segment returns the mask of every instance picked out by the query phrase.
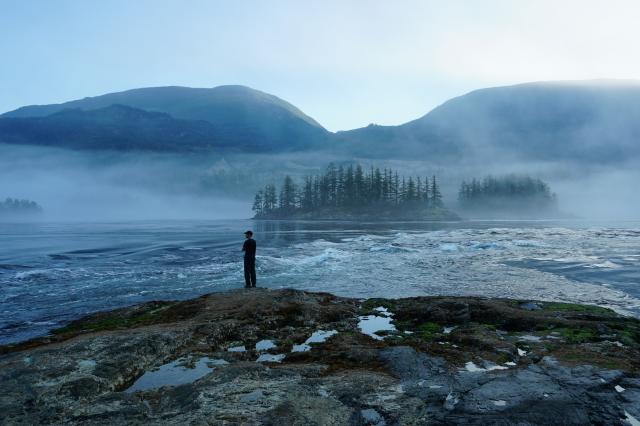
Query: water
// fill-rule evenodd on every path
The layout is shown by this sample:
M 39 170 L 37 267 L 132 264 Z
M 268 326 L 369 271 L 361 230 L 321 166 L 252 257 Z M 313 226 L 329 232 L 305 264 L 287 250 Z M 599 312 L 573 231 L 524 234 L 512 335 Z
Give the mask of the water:
M 260 354 L 256 361 L 257 362 L 273 362 L 277 363 L 282 362 L 286 356 L 285 354 L 276 354 L 262 353 L 264 354 Z
M 489 222 L 365 224 L 334 222 L 166 221 L 162 222 L 0 224 L 0 343 L 14 342 L 43 334 L 87 313 L 158 299 L 185 299 L 206 293 L 243 287 L 241 248 L 244 230 L 253 228 L 258 245 L 257 269 L 259 286 L 273 288 L 292 287 L 354 297 L 401 297 L 423 295 L 478 295 L 567 301 L 602 305 L 640 317 L 640 222 L 630 222 L 611 225 L 538 222 Z
M 383 337 L 376 333 L 381 332 L 396 332 L 396 327 L 392 324 L 393 316 L 385 307 L 378 307 L 374 309 L 378 312 L 378 314 L 372 315 L 360 316 L 359 319 L 358 327 L 362 333 L 368 335 L 374 339 L 382 341 Z
M 311 336 L 303 343 L 298 345 L 293 345 L 291 352 L 305 352 L 311 350 L 311 343 L 324 343 L 326 340 L 335 335 L 338 334 L 338 330 L 318 330 L 313 332 Z
M 255 350 L 259 352 L 264 351 L 275 348 L 278 346 L 271 340 L 261 340 L 255 344 Z
M 193 365 L 187 365 L 187 359 L 183 358 L 167 363 L 152 371 L 147 371 L 132 384 L 125 392 L 130 393 L 157 388 L 167 385 L 175 386 L 188 383 L 191 383 L 213 371 L 216 366 L 228 364 L 227 361 L 220 359 L 212 359 L 208 357 L 203 357 L 194 361 Z

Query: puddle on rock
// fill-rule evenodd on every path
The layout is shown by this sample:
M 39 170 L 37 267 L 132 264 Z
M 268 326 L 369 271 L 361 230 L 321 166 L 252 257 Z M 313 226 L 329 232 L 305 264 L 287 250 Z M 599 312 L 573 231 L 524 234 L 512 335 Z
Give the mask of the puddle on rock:
M 368 335 L 377 340 L 382 340 L 383 337 L 375 333 L 382 331 L 392 332 L 396 330 L 395 326 L 391 323 L 393 319 L 393 315 L 385 307 L 378 307 L 374 309 L 383 316 L 373 315 L 360 316 L 359 319 L 358 327 L 362 333 Z
M 311 349 L 310 343 L 323 343 L 329 338 L 334 335 L 338 333 L 336 330 L 316 330 L 303 344 L 297 345 L 293 345 L 291 352 L 305 352 Z
M 383 307 L 377 307 L 373 309 L 378 312 L 384 316 L 386 316 L 388 317 L 392 315 L 388 310 L 387 308 Z
M 257 342 L 255 346 L 256 351 L 260 352 L 261 351 L 265 351 L 277 347 L 272 340 L 262 340 L 258 342 Z
M 246 352 L 246 349 L 244 345 L 242 345 L 240 346 L 230 347 L 226 350 L 229 352 Z
M 271 354 L 265 353 L 260 355 L 256 361 L 257 362 L 275 362 L 279 363 L 280 362 L 285 358 L 285 354 Z
M 539 342 L 542 340 L 541 337 L 532 335 L 520 335 L 522 336 L 518 336 L 518 340 L 528 341 L 535 342 Z
M 489 363 L 485 363 L 487 364 L 486 368 L 481 367 L 477 366 L 474 362 L 470 361 L 465 364 L 465 368 L 464 369 L 469 372 L 484 372 L 498 370 L 506 370 L 510 367 Z
M 227 361 L 220 359 L 212 359 L 208 357 L 202 357 L 194 363 L 193 368 L 189 368 L 186 364 L 188 360 L 187 358 L 180 358 L 171 362 L 167 363 L 152 371 L 147 371 L 133 383 L 130 387 L 125 390 L 126 394 L 138 391 L 153 389 L 168 385 L 175 386 L 193 382 L 213 371 L 216 366 L 228 364 Z

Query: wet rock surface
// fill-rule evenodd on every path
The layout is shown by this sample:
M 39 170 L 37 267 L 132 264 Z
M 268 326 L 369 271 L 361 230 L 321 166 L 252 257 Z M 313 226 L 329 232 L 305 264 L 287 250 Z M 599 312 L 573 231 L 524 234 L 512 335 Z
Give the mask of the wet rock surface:
M 431 297 L 357 300 L 301 291 L 256 289 L 214 294 L 183 302 L 154 302 L 92 315 L 72 323 L 48 337 L 0 348 L 0 424 L 159 424 L 369 425 L 420 424 L 544 425 L 631 424 L 640 418 L 640 321 L 597 307 L 537 301 L 522 301 L 458 297 Z M 370 321 L 368 332 L 378 315 L 387 326 L 373 335 L 363 334 L 362 322 Z

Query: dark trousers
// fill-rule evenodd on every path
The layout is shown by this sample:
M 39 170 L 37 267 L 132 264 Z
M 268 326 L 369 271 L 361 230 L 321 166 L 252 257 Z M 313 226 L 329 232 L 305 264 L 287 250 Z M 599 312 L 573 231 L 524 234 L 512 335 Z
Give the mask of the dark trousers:
M 245 287 L 248 288 L 252 287 L 256 287 L 256 277 L 255 262 L 255 258 L 244 258 L 244 267 Z

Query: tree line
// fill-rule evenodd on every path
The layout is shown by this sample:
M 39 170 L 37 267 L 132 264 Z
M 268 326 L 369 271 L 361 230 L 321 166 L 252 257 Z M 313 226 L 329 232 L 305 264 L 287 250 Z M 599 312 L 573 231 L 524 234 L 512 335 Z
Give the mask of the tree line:
M 31 213 L 38 213 L 42 212 L 42 207 L 35 202 L 30 200 L 20 199 L 6 198 L 4 202 L 0 201 L 0 214 Z
M 463 180 L 459 190 L 458 198 L 462 206 L 468 206 L 479 205 L 490 202 L 494 200 L 511 201 L 521 203 L 528 200 L 551 204 L 556 203 L 556 195 L 552 193 L 548 184 L 539 179 L 528 176 L 512 175 L 500 176 L 502 177 L 487 176 L 480 180 L 475 178 L 468 182 Z
M 357 211 L 370 210 L 375 208 L 396 209 L 411 207 L 428 208 L 443 208 L 442 196 L 436 177 L 406 177 L 391 169 L 371 168 L 366 172 L 361 165 L 337 166 L 331 162 L 324 173 L 305 177 L 303 183 L 297 184 L 290 175 L 285 176 L 279 191 L 274 184 L 269 184 L 257 192 L 254 199 L 253 210 L 257 217 L 286 217 L 299 212 L 310 212 L 329 209 L 345 211 Z

